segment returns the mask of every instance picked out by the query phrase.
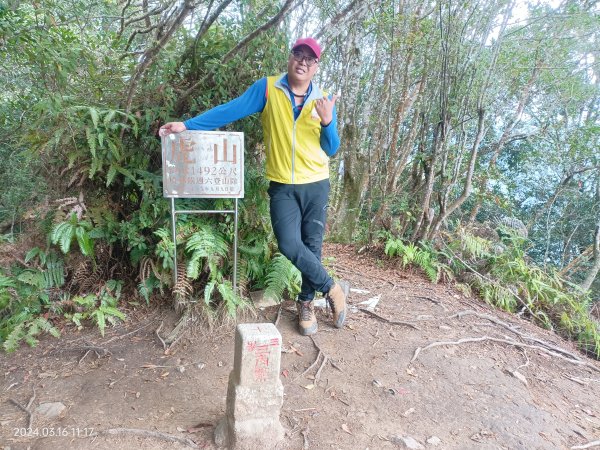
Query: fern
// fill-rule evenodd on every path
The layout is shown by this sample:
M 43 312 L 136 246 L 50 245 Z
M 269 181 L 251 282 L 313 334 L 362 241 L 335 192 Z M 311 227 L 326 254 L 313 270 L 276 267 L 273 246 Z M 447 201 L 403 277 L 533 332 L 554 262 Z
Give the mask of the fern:
M 423 249 L 412 243 L 405 244 L 399 239 L 391 237 L 386 241 L 384 252 L 389 256 L 393 257 L 397 256 L 402 258 L 402 266 L 405 267 L 415 265 L 421 268 L 432 282 L 436 284 L 439 280 L 442 266 L 437 260 L 437 258 L 433 250 L 427 248 Z
M 126 315 L 117 308 L 118 299 L 120 296 L 123 282 L 114 280 L 108 280 L 98 296 L 94 295 L 78 296 L 73 299 L 74 303 L 80 306 L 82 310 L 73 314 L 65 314 L 65 316 L 74 322 L 78 328 L 82 328 L 82 321 L 87 320 L 94 322 L 99 329 L 102 336 L 104 336 L 107 321 L 114 325 L 117 323 L 117 319 L 122 320 L 126 320 Z
M 206 285 L 204 291 L 204 303 L 209 307 L 212 300 L 213 293 L 217 283 L 216 280 L 210 280 Z
M 145 300 L 147 305 L 149 305 L 150 297 L 156 288 L 159 287 L 160 283 L 156 278 L 152 276 L 145 279 L 138 284 L 138 292 L 143 299 Z
M 271 261 L 268 268 L 268 272 L 266 278 L 265 297 L 273 298 L 280 301 L 283 297 L 284 292 L 288 292 L 291 298 L 295 298 L 300 291 L 301 281 L 302 283 L 301 275 L 297 268 L 282 254 L 277 254 Z
M 405 246 L 401 240 L 390 237 L 386 242 L 384 250 L 385 254 L 391 257 L 400 255 L 404 253 Z
M 58 258 L 58 257 L 55 253 L 51 253 L 46 259 L 46 270 L 43 272 L 45 288 L 49 288 L 60 287 L 64 285 L 65 281 L 65 277 L 64 264 L 63 260 Z
M 73 240 L 75 239 L 79 245 L 80 250 L 83 255 L 93 257 L 94 253 L 94 249 L 93 242 L 90 236 L 89 232 L 92 228 L 91 224 L 86 221 L 79 221 L 75 213 L 73 213 L 69 220 L 58 223 L 52 229 L 50 237 L 53 244 L 58 244 L 61 251 L 66 255 L 69 251 Z
M 3 346 L 6 352 L 14 352 L 18 348 L 21 341 L 26 334 L 25 325 L 24 323 L 20 323 L 12 329 L 12 330 L 6 337 L 3 343 Z
M 197 279 L 200 273 L 202 260 L 205 259 L 212 279 L 219 278 L 218 262 L 228 254 L 229 246 L 223 235 L 214 229 L 209 227 L 205 227 L 192 235 L 186 242 L 186 251 L 191 253 L 190 258 L 187 264 L 187 274 L 190 279 Z
M 225 308 L 230 317 L 235 317 L 238 306 L 242 305 L 241 299 L 236 295 L 230 282 L 227 281 L 222 283 L 218 284 L 217 288 L 220 295 L 224 303 Z
M 489 240 L 470 234 L 465 229 L 460 229 L 458 235 L 461 248 L 468 258 L 482 258 L 489 257 L 492 246 L 492 244 Z
M 5 351 L 12 352 L 18 348 L 20 342 L 23 340 L 32 347 L 38 344 L 37 336 L 44 332 L 48 333 L 55 337 L 60 337 L 60 331 L 46 319 L 44 317 L 38 316 L 32 320 L 20 323 L 8 334 L 3 344 Z
M 160 239 L 155 248 L 155 253 L 162 261 L 162 265 L 163 269 L 172 269 L 174 266 L 174 252 L 175 246 L 171 239 L 171 235 L 169 230 L 165 228 L 160 228 L 154 232 Z

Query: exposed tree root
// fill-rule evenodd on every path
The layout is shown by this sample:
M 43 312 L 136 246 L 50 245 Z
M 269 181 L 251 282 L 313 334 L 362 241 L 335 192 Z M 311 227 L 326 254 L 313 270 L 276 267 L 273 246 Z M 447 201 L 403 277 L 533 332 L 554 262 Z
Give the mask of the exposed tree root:
M 18 401 L 12 398 L 9 399 L 10 403 L 11 402 L 21 409 L 28 414 L 28 424 L 27 429 L 31 429 L 32 425 L 34 412 L 30 409 L 36 397 L 35 386 L 33 389 L 33 395 L 28 402 L 26 406 L 21 405 Z
M 329 362 L 340 371 L 339 367 L 335 366 L 330 360 L 328 356 L 325 354 L 312 336 L 309 336 L 318 352 L 317 356 L 314 361 L 306 370 L 296 377 L 293 381 L 297 380 L 311 371 L 318 364 L 322 357 L 323 358 L 315 375 L 314 379 L 315 385 L 320 379 L 321 373 L 325 366 Z
M 424 296 L 412 296 L 412 298 L 415 298 L 427 300 L 442 307 L 446 312 L 447 310 L 447 309 L 443 303 L 439 300 Z
M 410 327 L 417 330 L 420 330 L 420 328 L 413 324 L 408 322 L 397 321 L 393 321 L 385 318 L 365 308 L 357 308 L 361 311 L 371 316 L 376 318 L 381 321 L 392 325 L 401 325 Z
M 155 332 L 156 335 L 160 341 L 163 347 L 163 350 L 167 351 L 167 345 L 160 335 L 160 331 L 162 328 L 164 322 L 162 320 L 160 325 Z
M 194 318 L 192 316 L 192 307 L 188 305 L 177 323 L 175 327 L 172 332 L 163 340 L 167 347 L 165 350 L 168 350 L 173 344 L 179 340 L 185 331 L 189 328 L 190 322 L 194 321 Z
M 117 340 L 122 339 L 133 334 L 134 334 L 155 323 L 155 320 L 151 320 L 148 324 L 142 326 L 132 331 L 122 335 L 115 336 L 110 339 L 107 341 L 102 343 L 103 347 L 110 343 Z
M 304 429 L 301 432 L 303 439 L 303 450 L 307 450 L 309 449 L 309 445 L 308 434 L 309 430 L 308 427 Z
M 583 445 L 579 445 L 571 447 L 571 449 L 586 449 L 594 447 L 600 447 L 600 440 L 596 440 L 598 441 L 593 441 Z
M 573 359 L 539 345 L 534 345 L 522 343 L 511 339 L 503 339 L 486 336 L 475 338 L 464 338 L 457 341 L 440 341 L 431 343 L 424 347 L 418 347 L 415 351 L 411 362 L 414 362 L 418 357 L 421 351 L 434 347 L 446 345 L 457 345 L 465 343 L 489 341 L 511 345 L 516 347 L 537 349 L 551 356 L 557 357 L 573 364 L 588 367 L 598 371 L 600 371 L 600 369 L 584 361 Z
M 577 355 L 564 349 L 542 340 L 526 334 L 518 330 L 516 326 L 510 324 L 502 321 L 496 317 L 486 314 L 481 314 L 471 310 L 461 311 L 449 318 L 461 318 L 468 315 L 473 315 L 479 318 L 488 320 L 512 332 L 522 338 L 536 343 L 539 345 L 529 346 L 532 348 L 543 348 L 545 352 L 554 356 L 561 355 L 560 357 L 572 363 L 585 366 L 595 371 L 600 372 L 600 369 L 593 364 L 588 363 Z M 519 343 L 511 340 L 522 347 L 526 347 L 528 345 Z
M 283 304 L 280 304 L 279 307 L 276 318 L 274 322 L 275 327 L 277 327 L 280 319 L 281 317 L 282 310 Z
M 153 438 L 179 443 L 188 447 L 198 449 L 198 445 L 190 439 L 186 438 L 182 438 L 164 433 L 154 431 L 138 429 L 120 428 L 115 428 L 113 429 L 109 429 L 90 434 L 89 437 L 94 437 L 102 435 L 132 434 L 138 436 Z

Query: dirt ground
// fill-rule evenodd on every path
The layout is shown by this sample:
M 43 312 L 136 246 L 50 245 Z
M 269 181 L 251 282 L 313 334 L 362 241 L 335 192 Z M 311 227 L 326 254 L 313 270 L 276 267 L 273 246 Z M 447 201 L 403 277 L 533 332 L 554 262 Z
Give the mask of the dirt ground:
M 418 274 L 407 272 L 347 246 L 326 245 L 324 252 L 334 272 L 353 286 L 349 300 L 351 311 L 344 329 L 335 330 L 324 309 L 318 313 L 319 331 L 312 340 L 297 334 L 295 304 L 284 302 L 277 324 L 283 338 L 281 377 L 285 391 L 280 423 L 286 428 L 286 438 L 273 449 L 380 449 L 407 448 L 402 438 L 411 438 L 424 448 L 455 449 L 570 449 L 600 440 L 600 364 L 579 354 L 571 343 L 546 330 L 492 308 L 445 285 L 432 285 Z M 61 339 L 44 337 L 37 348 L 22 347 L 16 354 L 0 356 L 3 384 L 0 391 L 0 443 L 7 449 L 152 449 L 215 448 L 212 438 L 215 424 L 224 414 L 228 375 L 233 367 L 234 327 L 222 328 L 209 336 L 198 332 L 185 334 L 168 356 L 155 333 L 162 321 L 164 330 L 173 326 L 176 316 L 167 307 L 130 310 L 128 323 L 109 329 L 103 339 L 96 330 L 65 330 Z M 61 402 L 67 407 L 57 419 L 44 419 L 34 412 L 30 430 L 26 430 L 30 416 L 13 401 L 32 411 L 42 402 Z M 276 322 L 278 305 L 259 311 L 257 322 Z M 304 376 L 300 376 L 317 358 L 317 345 L 331 362 L 317 364 Z M 362 302 L 380 296 L 373 315 Z M 107 435 L 106 431 L 126 428 L 146 431 L 144 436 L 127 431 Z M 177 436 L 179 443 L 165 440 Z

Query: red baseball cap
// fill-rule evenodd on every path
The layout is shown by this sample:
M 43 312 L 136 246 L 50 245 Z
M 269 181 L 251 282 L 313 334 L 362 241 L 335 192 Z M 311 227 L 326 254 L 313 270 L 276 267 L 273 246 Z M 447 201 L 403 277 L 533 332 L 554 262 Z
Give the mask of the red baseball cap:
M 292 47 L 292 51 L 301 46 L 306 46 L 310 48 L 313 52 L 317 58 L 320 58 L 321 52 L 321 48 L 319 44 L 318 44 L 316 40 L 310 37 L 305 37 L 307 38 L 301 38 L 296 41 Z

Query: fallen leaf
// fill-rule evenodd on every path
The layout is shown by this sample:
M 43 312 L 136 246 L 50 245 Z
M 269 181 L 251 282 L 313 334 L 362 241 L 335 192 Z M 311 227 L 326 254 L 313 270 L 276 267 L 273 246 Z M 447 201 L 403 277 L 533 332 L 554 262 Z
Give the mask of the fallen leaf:
M 402 414 L 404 415 L 402 416 L 407 417 L 415 412 L 415 408 L 411 408 L 409 409 Z
M 156 368 L 157 366 L 153 364 L 145 364 L 141 366 L 141 368 L 152 369 Z
M 353 433 L 351 432 L 346 424 L 342 424 L 342 430 L 351 435 L 353 435 Z
M 306 385 L 305 388 L 305 389 L 310 390 L 314 388 L 316 386 L 313 384 L 308 384 L 310 385 Z
M 181 432 L 185 432 L 186 430 L 183 428 L 178 426 L 177 428 L 176 426 L 177 431 Z
M 290 345 L 290 350 L 294 352 L 298 355 L 302 357 L 303 355 L 304 357 L 303 353 L 298 350 L 292 345 Z
M 165 372 L 160 375 L 161 378 L 165 378 L 169 376 L 169 372 Z
M 287 378 L 289 374 L 289 371 L 286 369 L 284 369 L 281 373 L 283 376 Z
M 55 372 L 43 372 L 39 374 L 38 373 L 38 378 L 42 379 L 45 378 L 55 378 L 57 377 L 57 373 Z

